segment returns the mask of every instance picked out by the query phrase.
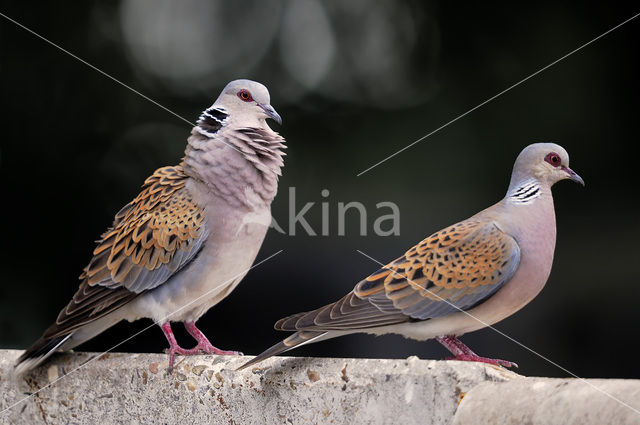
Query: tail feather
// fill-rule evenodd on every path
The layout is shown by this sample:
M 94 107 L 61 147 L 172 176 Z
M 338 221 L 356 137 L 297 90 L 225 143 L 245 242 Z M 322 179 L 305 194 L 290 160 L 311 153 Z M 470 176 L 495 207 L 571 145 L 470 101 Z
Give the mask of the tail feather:
M 307 314 L 307 312 L 303 312 L 286 317 L 279 320 L 274 324 L 274 329 L 282 331 L 294 331 L 299 330 L 296 328 L 296 324 L 299 319 Z
M 18 358 L 15 368 L 17 374 L 22 374 L 36 367 L 41 364 L 65 343 L 74 333 L 51 338 L 45 338 L 41 337 Z
M 282 353 L 301 345 L 313 342 L 322 337 L 327 335 L 327 331 L 298 331 L 287 338 L 271 347 L 252 359 L 235 370 L 238 371 L 246 368 L 262 361 L 268 358 Z

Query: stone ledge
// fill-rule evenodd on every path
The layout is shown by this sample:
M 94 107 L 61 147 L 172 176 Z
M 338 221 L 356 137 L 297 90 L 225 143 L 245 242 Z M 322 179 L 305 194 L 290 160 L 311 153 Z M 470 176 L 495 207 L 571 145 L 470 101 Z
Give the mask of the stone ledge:
M 572 423 L 564 418 L 581 418 L 580 423 L 604 423 L 599 418 L 616 418 L 615 423 L 626 423 L 640 418 L 630 409 L 600 398 L 599 393 L 584 383 L 569 379 L 526 378 L 501 368 L 475 363 L 410 359 L 402 360 L 293 358 L 281 357 L 269 359 L 257 367 L 239 372 L 233 370 L 249 358 L 207 356 L 179 357 L 173 376 L 166 374 L 167 356 L 162 354 L 106 354 L 72 373 L 74 369 L 96 356 L 90 353 L 62 354 L 33 374 L 18 379 L 11 375 L 12 366 L 20 351 L 0 349 L 0 411 L 66 374 L 64 378 L 8 411 L 0 415 L 0 424 L 45 423 L 98 423 L 102 424 L 131 423 L 293 424 L 308 423 L 426 424 L 517 423 L 530 419 L 530 423 Z M 593 380 L 606 383 L 606 390 L 633 405 L 639 402 L 640 381 Z M 538 415 L 543 405 L 552 416 Z
M 487 382 L 480 384 L 466 394 L 455 415 L 453 425 L 482 424 L 558 424 L 569 425 L 598 424 L 610 424 L 623 425 L 640 424 L 640 381 L 619 379 L 582 379 L 526 378 L 507 382 Z

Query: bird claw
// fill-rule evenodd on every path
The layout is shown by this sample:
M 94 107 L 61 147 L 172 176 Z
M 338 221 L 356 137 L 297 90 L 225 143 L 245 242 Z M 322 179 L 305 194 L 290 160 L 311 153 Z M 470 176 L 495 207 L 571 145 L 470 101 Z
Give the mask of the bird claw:
M 482 357 L 475 355 L 460 354 L 454 357 L 449 357 L 445 360 L 465 361 L 486 363 L 495 365 L 507 368 L 511 368 L 513 367 L 518 368 L 518 365 L 514 362 L 512 362 L 500 359 L 495 359 Z
M 217 348 L 210 344 L 206 345 L 202 345 L 201 347 L 200 343 L 196 348 L 200 348 L 198 349 L 204 354 L 227 355 L 237 356 L 238 355 L 243 355 L 243 353 L 238 351 L 226 350 L 222 350 Z
M 497 360 L 501 366 L 508 368 L 512 368 L 513 367 L 517 369 L 519 368 L 518 364 L 514 362 L 503 360 L 497 359 Z
M 176 354 L 177 355 L 188 356 L 192 355 L 207 354 L 222 355 L 243 356 L 244 354 L 239 351 L 221 350 L 211 345 L 198 344 L 197 346 L 191 349 L 185 349 L 179 346 L 171 347 L 164 350 L 164 353 L 170 356 L 168 369 L 169 373 L 172 373 Z
M 196 346 L 190 349 L 186 349 L 179 346 L 171 329 L 170 323 L 166 322 L 161 325 L 161 327 L 169 343 L 169 348 L 163 351 L 170 356 L 168 370 L 170 374 L 172 372 L 176 355 L 186 356 L 203 354 L 226 355 L 243 355 L 243 352 L 222 350 L 213 346 L 206 337 L 195 325 L 194 321 L 188 321 L 184 323 L 186 329 L 197 342 Z

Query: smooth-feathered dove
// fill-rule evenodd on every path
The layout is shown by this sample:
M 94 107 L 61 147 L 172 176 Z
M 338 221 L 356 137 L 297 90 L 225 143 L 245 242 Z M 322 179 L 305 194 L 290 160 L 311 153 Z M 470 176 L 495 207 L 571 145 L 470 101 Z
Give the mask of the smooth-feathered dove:
M 139 195 L 118 212 L 112 225 L 101 237 L 90 262 L 80 277 L 81 283 L 73 298 L 60 313 L 56 321 L 18 360 L 16 369 L 20 373 L 39 365 L 55 351 L 72 349 L 122 320 L 152 319 L 160 325 L 169 343 L 170 370 L 176 354 L 185 355 L 202 353 L 239 354 L 214 347 L 196 326 L 195 321 L 236 287 L 253 264 L 271 221 L 270 206 L 275 196 L 283 162 L 284 139 L 266 124 L 267 117 L 281 123 L 281 118 L 270 104 L 269 91 L 262 84 L 248 80 L 236 80 L 228 84 L 212 106 L 202 113 L 188 140 L 184 158 L 180 165 L 159 168 L 146 180 Z M 181 321 L 198 344 L 191 350 L 178 346 L 169 321 Z
M 550 143 L 538 143 L 526 147 L 517 157 L 506 196 L 498 203 L 467 219 L 433 234 L 410 249 L 402 256 L 358 283 L 351 292 L 338 301 L 310 312 L 296 314 L 280 320 L 275 324 L 275 329 L 296 332 L 239 368 L 244 368 L 300 345 L 358 332 L 379 335 L 393 333 L 417 340 L 436 339 L 452 353 L 455 360 L 482 362 L 510 367 L 516 364 L 503 360 L 479 357 L 456 337 L 493 324 L 513 314 L 527 304 L 541 291 L 549 276 L 553 260 L 556 236 L 555 214 L 551 186 L 560 180 L 569 179 L 584 185 L 582 178 L 569 168 L 569 156 L 561 146 Z

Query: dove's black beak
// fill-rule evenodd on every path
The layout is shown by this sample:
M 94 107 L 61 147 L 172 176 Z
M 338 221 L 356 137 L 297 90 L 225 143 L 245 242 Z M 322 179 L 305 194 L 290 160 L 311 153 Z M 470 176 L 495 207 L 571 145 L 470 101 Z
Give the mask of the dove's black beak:
M 568 178 L 575 182 L 581 184 L 584 188 L 585 184 L 585 183 L 583 179 L 576 173 L 571 169 L 568 167 L 563 166 L 562 169 L 568 174 Z
M 282 125 L 282 119 L 278 113 L 276 111 L 271 105 L 258 104 L 259 107 L 264 111 L 267 116 L 267 117 L 271 118 L 277 122 L 278 124 Z

